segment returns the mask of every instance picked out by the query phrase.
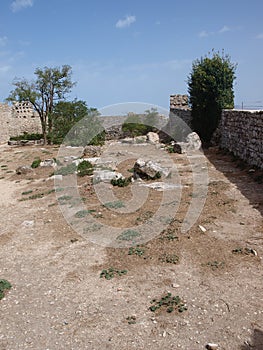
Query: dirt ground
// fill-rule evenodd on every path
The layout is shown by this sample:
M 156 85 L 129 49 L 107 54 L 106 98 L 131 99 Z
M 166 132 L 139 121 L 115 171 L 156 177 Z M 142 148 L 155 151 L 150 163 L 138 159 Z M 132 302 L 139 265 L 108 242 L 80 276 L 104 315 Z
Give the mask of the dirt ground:
M 13 285 L 0 302 L 1 315 L 0 328 L 0 350 L 33 349 L 38 350 L 127 349 L 172 349 L 197 350 L 205 349 L 208 343 L 218 344 L 218 350 L 263 350 L 263 224 L 262 220 L 263 204 L 263 184 L 258 183 L 255 169 L 237 167 L 237 162 L 215 149 L 211 149 L 205 152 L 209 178 L 208 191 L 201 214 L 188 232 L 182 234 L 181 227 L 193 196 L 193 179 L 188 160 L 182 155 L 171 155 L 181 180 L 182 192 L 180 201 L 175 217 L 166 224 L 164 231 L 138 246 L 119 248 L 94 243 L 69 225 L 62 213 L 67 196 L 63 195 L 63 188 L 54 190 L 54 181 L 48 177 L 55 171 L 51 167 L 37 168 L 27 175 L 18 175 L 14 172 L 18 166 L 31 164 L 36 157 L 43 159 L 57 157 L 58 148 L 50 146 L 10 147 L 3 144 L 0 148 L 0 201 L 1 221 L 0 244 L 0 279 L 7 279 Z M 110 222 L 112 226 L 121 227 L 135 226 L 148 221 L 158 208 L 164 192 L 150 189 L 147 199 L 139 209 L 131 213 L 119 213 L 102 204 L 94 190 L 90 176 L 77 179 L 80 196 L 84 199 L 88 215 L 104 224 Z M 120 202 L 129 201 L 134 195 L 131 184 L 126 188 L 113 187 L 113 193 Z M 117 170 L 128 176 L 136 158 L 132 157 L 117 164 Z M 108 279 L 101 277 L 101 271 L 111 269 L 124 273 Z M 76 212 L 76 222 L 83 215 L 87 212 Z M 173 301 L 179 295 L 181 308 Z M 149 309 L 161 300 L 155 312 Z M 169 305 L 164 301 L 171 300 Z

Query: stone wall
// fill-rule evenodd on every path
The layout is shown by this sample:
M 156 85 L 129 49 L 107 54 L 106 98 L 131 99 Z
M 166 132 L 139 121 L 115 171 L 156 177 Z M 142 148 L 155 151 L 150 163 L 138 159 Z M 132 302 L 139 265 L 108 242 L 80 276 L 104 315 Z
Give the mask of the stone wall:
M 24 133 L 40 133 L 42 132 L 40 120 L 38 116 L 34 111 L 32 107 L 27 101 L 23 103 L 16 103 L 12 106 L 5 104 L 0 104 L 0 118 L 1 122 L 0 135 L 0 143 L 4 143 L 8 141 L 11 136 L 16 136 L 20 135 Z
M 244 160 L 251 165 L 255 165 L 263 169 L 263 111 L 223 110 L 220 127 L 221 137 L 220 146 L 224 149 L 231 151 L 235 155 Z
M 191 123 L 192 119 L 191 114 L 191 110 L 189 106 L 188 100 L 188 96 L 186 95 L 182 95 L 176 94 L 178 95 L 170 95 L 170 117 L 174 117 L 172 116 L 174 115 L 180 118 L 190 127 L 191 127 Z

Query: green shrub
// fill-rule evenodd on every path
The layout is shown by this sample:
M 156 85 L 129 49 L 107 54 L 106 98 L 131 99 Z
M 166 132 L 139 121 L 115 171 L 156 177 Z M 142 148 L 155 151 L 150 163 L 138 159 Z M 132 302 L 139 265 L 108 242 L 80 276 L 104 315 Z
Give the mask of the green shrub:
M 118 270 L 111 267 L 107 271 L 106 269 L 102 270 L 102 272 L 100 274 L 100 278 L 104 278 L 103 277 L 108 280 L 112 279 L 113 277 L 117 275 L 120 276 L 127 274 L 128 271 L 126 270 Z
M 124 187 L 128 186 L 131 182 L 131 177 L 127 178 L 125 178 L 113 179 L 111 181 L 111 183 L 113 186 Z
M 36 159 L 32 162 L 31 167 L 31 168 L 35 168 L 39 167 L 40 163 L 41 163 L 41 159 L 39 158 L 37 159 Z
M 82 177 L 86 175 L 92 175 L 93 173 L 93 167 L 91 163 L 89 161 L 86 160 L 82 161 L 82 162 L 78 164 L 77 169 L 77 174 Z
M 157 311 L 158 309 L 165 308 L 168 314 L 169 313 L 170 313 L 177 310 L 179 313 L 183 312 L 187 310 L 187 306 L 185 304 L 178 295 L 173 297 L 171 293 L 168 293 L 162 297 L 158 300 L 157 299 L 153 299 L 151 302 L 152 306 L 150 306 L 149 310 L 153 312 Z
M 24 134 L 18 136 L 14 136 L 10 137 L 11 142 L 12 141 L 29 140 L 38 140 L 43 139 L 43 134 L 36 133 L 32 133 L 30 134 L 25 132 Z
M 0 279 L 0 301 L 5 295 L 5 291 L 11 289 L 12 286 L 11 285 L 8 281 L 4 279 Z
M 77 168 L 77 166 L 73 163 L 71 163 L 66 166 L 62 167 L 57 170 L 56 170 L 54 174 L 57 175 L 61 175 L 65 176 L 67 175 L 74 174 L 76 172 Z

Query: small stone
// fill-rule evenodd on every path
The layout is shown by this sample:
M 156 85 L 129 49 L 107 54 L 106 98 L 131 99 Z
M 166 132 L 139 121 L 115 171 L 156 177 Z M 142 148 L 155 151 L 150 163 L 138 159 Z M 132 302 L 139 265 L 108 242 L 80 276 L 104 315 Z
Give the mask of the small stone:
M 219 347 L 219 345 L 214 343 L 209 343 L 206 345 L 206 349 L 211 350 L 217 350 Z
M 179 288 L 181 286 L 179 285 L 175 283 L 174 283 L 170 286 L 173 288 Z
M 199 225 L 200 230 L 204 233 L 207 231 L 206 228 L 201 225 Z

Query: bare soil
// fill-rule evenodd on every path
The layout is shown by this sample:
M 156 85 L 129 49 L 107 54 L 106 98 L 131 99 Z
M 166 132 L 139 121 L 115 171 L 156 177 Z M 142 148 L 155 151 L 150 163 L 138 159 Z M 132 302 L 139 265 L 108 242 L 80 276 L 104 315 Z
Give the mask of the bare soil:
M 184 185 L 181 202 L 175 218 L 159 235 L 137 248 L 138 255 L 128 248 L 111 248 L 92 243 L 69 226 L 61 212 L 54 189 L 54 182 L 48 178 L 54 170 L 50 167 L 34 169 L 32 173 L 25 175 L 17 175 L 14 170 L 20 165 L 30 165 L 37 156 L 43 159 L 57 157 L 58 148 L 50 146 L 12 147 L 1 145 L 0 150 L 0 201 L 1 221 L 0 244 L 0 279 L 6 279 L 13 285 L 0 302 L 1 315 L 0 328 L 0 350 L 33 349 L 37 350 L 84 349 L 165 349 L 202 350 L 209 343 L 217 343 L 219 350 L 263 350 L 263 272 L 262 268 L 263 246 L 263 185 L 257 182 L 261 174 L 247 167 L 240 168 L 231 156 L 222 154 L 216 148 L 206 151 L 209 180 L 208 192 L 205 205 L 198 220 L 187 233 L 181 233 L 181 226 L 190 203 L 192 194 L 191 173 L 188 162 L 183 155 L 172 155 Z M 86 176 L 78 180 L 79 191 L 92 215 L 102 222 L 110 222 L 117 227 L 139 224 L 149 219 L 157 209 L 163 193 L 151 189 L 147 201 L 136 213 L 116 215 L 110 208 L 102 206 L 96 195 L 90 178 Z M 153 299 L 159 300 L 168 293 L 180 297 L 188 310 L 168 312 L 164 306 L 154 312 L 149 309 Z M 131 185 L 123 188 L 113 187 L 114 194 L 121 202 L 132 198 Z M 112 267 L 116 270 L 127 270 L 126 274 L 109 279 L 100 278 L 101 271 Z M 125 175 L 129 176 L 134 159 L 120 163 L 117 169 Z

